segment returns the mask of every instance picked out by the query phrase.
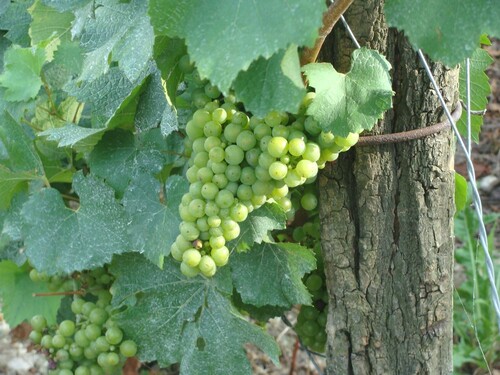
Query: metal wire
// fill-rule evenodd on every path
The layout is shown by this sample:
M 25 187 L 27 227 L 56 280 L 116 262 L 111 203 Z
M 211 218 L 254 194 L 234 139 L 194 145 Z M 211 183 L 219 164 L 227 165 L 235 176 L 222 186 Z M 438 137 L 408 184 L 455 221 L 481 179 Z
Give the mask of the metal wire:
M 467 94 L 467 125 L 468 129 L 467 136 L 467 146 L 464 144 L 457 127 L 447 107 L 438 85 L 434 78 L 429 66 L 422 51 L 419 48 L 418 53 L 419 57 L 434 88 L 446 115 L 456 136 L 458 144 L 465 154 L 468 174 L 471 184 L 474 206 L 479 224 L 479 239 L 485 255 L 485 260 L 487 272 L 490 284 L 491 296 L 497 319 L 497 324 L 500 330 L 500 301 L 495 281 L 494 265 L 489 252 L 488 238 L 483 218 L 483 212 L 481 199 L 477 187 L 475 183 L 476 179 L 474 168 L 470 152 L 470 130 L 471 126 L 470 119 L 470 73 L 466 77 L 468 87 Z M 467 68 L 471 67 L 466 63 Z

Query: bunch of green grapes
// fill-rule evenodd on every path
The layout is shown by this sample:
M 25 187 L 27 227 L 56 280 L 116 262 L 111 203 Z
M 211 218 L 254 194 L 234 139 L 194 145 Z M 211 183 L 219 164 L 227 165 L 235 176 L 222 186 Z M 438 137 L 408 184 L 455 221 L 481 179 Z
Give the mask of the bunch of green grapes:
M 295 325 L 295 329 L 301 340 L 302 344 L 317 352 L 324 352 L 327 337 L 325 328 L 327 323 L 328 295 L 325 282 L 324 265 L 321 253 L 320 232 L 319 219 L 314 210 L 308 220 L 304 225 L 294 228 L 292 236 L 295 241 L 309 247 L 313 248 L 317 261 L 317 269 L 304 277 L 304 283 L 312 297 L 312 306 L 302 306 Z M 307 192 L 301 197 L 305 197 L 308 194 L 314 194 L 311 192 Z
M 31 340 L 48 354 L 50 366 L 50 375 L 100 375 L 116 373 L 122 367 L 126 358 L 134 356 L 137 351 L 137 345 L 131 340 L 124 340 L 124 334 L 111 315 L 111 296 L 109 288 L 113 280 L 103 267 L 89 272 L 80 274 L 76 282 L 88 291 L 85 297 L 75 296 L 71 304 L 71 309 L 75 317 L 61 322 L 55 326 L 48 326 L 47 321 L 43 316 L 39 315 L 33 317 L 30 322 L 33 329 L 30 335 Z
M 286 212 L 292 211 L 291 189 L 314 181 L 319 169 L 324 168 L 326 162 L 335 160 L 340 152 L 346 150 L 358 140 L 358 134 L 351 134 L 346 138 L 335 137 L 332 133 L 323 132 L 313 118 L 305 115 L 307 108 L 314 98 L 314 93 L 308 93 L 304 99 L 299 114 L 295 115 L 274 111 L 262 118 L 246 113 L 231 95 L 223 97 L 217 88 L 199 79 L 190 79 L 204 86 L 203 91 L 192 92 L 192 99 L 197 109 L 186 125 L 186 148 L 190 154 L 186 176 L 190 183 L 189 192 L 183 196 L 179 209 L 182 221 L 179 227 L 180 234 L 171 248 L 172 257 L 181 262 L 180 268 L 183 274 L 192 278 L 200 273 L 208 277 L 213 276 L 218 268 L 227 264 L 230 252 L 226 244 L 240 235 L 240 223 L 255 209 L 268 202 L 276 202 Z

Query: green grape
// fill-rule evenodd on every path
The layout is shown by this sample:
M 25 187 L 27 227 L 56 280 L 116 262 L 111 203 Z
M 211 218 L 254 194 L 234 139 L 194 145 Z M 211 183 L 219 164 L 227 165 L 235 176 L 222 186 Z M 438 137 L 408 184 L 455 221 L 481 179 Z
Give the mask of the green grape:
M 187 55 L 183 55 L 179 60 L 178 65 L 181 72 L 185 74 L 189 74 L 193 72 L 194 70 L 194 64 L 190 62 L 189 56 Z M 74 373 L 76 374 L 74 375 L 79 375 L 79 374 Z M 80 374 L 80 375 L 84 375 L 85 374 Z
M 344 150 L 349 148 L 356 144 L 358 142 L 359 138 L 359 134 L 357 133 L 349 133 L 347 137 L 345 138 L 340 137 L 336 136 L 333 141 L 338 145 L 344 148 Z
M 209 277 L 213 276 L 216 272 L 217 266 L 216 268 L 216 264 L 214 261 L 210 256 L 206 255 L 204 255 L 201 259 L 199 263 L 199 268 L 201 273 L 206 276 Z
M 224 132 L 223 133 L 225 138 L 228 142 L 235 143 L 238 136 L 243 129 L 240 125 L 234 123 L 230 123 L 224 128 Z
M 209 229 L 210 228 L 208 224 L 207 217 L 205 216 L 206 217 L 199 218 L 196 222 L 197 228 L 201 231 L 199 232 L 207 232 Z M 201 234 L 203 233 L 199 233 L 201 238 Z
M 267 152 L 262 152 L 259 156 L 258 162 L 259 166 L 265 169 L 266 170 L 268 170 L 272 163 L 276 161 L 276 158 L 272 156 Z
M 30 279 L 34 282 L 39 282 L 41 281 L 40 276 L 37 270 L 33 268 L 33 269 L 30 270 L 29 275 Z
M 220 103 L 219 102 L 219 101 L 214 98 L 216 100 L 213 100 L 205 105 L 204 108 L 205 109 L 211 113 L 216 109 L 219 108 Z
M 186 125 L 186 133 L 189 138 L 189 139 L 194 140 L 203 137 L 204 135 L 203 129 L 196 126 L 194 122 L 191 119 Z
M 210 98 L 214 99 L 218 98 L 221 94 L 220 90 L 215 86 L 208 84 L 204 87 L 205 94 Z
M 202 151 L 202 152 L 197 153 L 193 160 L 194 164 L 197 168 L 202 168 L 206 166 L 209 159 L 209 155 L 206 151 Z
M 256 139 L 260 141 L 263 137 L 272 135 L 272 130 L 270 126 L 266 124 L 262 123 L 259 123 L 254 129 L 254 135 Z
M 305 151 L 303 152 L 302 157 L 307 160 L 314 162 L 316 162 L 320 157 L 321 152 L 320 148 L 317 144 L 312 142 L 308 142 L 306 145 Z
M 101 325 L 105 323 L 108 318 L 108 313 L 103 309 L 98 307 L 94 308 L 89 315 L 89 321 L 97 325 Z
M 109 365 L 107 363 L 107 359 L 108 353 L 102 352 L 104 353 L 100 353 L 97 358 L 97 364 L 103 368 L 105 368 Z
M 232 192 L 226 189 L 222 189 L 224 190 L 220 190 L 215 199 L 216 204 L 221 208 L 230 208 L 234 201 L 234 196 Z
M 103 369 L 97 365 L 91 365 L 90 368 L 90 375 L 104 375 L 104 373 L 105 373 Z
M 209 152 L 209 159 L 213 162 L 217 163 L 221 163 L 225 158 L 225 153 L 224 149 L 218 146 L 214 146 L 216 147 L 211 148 Z
M 264 119 L 265 123 L 271 127 L 277 126 L 277 125 L 281 124 L 282 119 L 282 115 L 278 112 L 276 111 L 272 111 L 267 114 Z
M 72 343 L 69 348 L 69 353 L 71 357 L 75 360 L 78 360 L 82 358 L 83 356 L 83 348 L 79 346 L 75 343 Z
M 251 149 L 253 149 L 257 142 L 257 140 L 253 132 L 252 132 L 248 130 L 243 130 L 238 136 L 236 140 L 236 144 L 244 151 L 248 151 Z
M 181 234 L 185 239 L 189 241 L 193 241 L 198 238 L 198 237 L 200 233 L 195 224 L 187 222 L 182 222 L 179 227 Z
M 227 264 L 229 257 L 229 249 L 225 246 L 224 246 L 217 248 L 213 248 L 211 252 L 211 256 L 217 266 L 221 267 Z
M 91 372 L 89 367 L 85 366 L 79 366 L 75 369 L 74 374 L 75 375 L 91 375 Z
M 317 121 L 315 120 L 311 117 L 306 117 L 304 124 L 304 127 L 307 132 L 312 135 L 315 136 L 319 135 L 321 133 L 321 129 Z
M 137 352 L 137 346 L 135 342 L 131 340 L 124 340 L 120 345 L 120 353 L 125 357 L 134 357 Z
M 256 167 L 258 164 L 259 157 L 261 153 L 261 152 L 260 148 L 253 148 L 245 153 L 245 159 L 248 164 L 252 167 Z
M 49 349 L 53 347 L 52 342 L 52 336 L 48 335 L 45 335 L 41 338 L 40 345 L 43 347 L 47 349 Z
M 312 177 L 316 176 L 318 171 L 318 167 L 316 163 L 309 160 L 303 159 L 298 162 L 295 171 L 296 171 L 298 176 L 306 178 L 306 179 Z
M 232 121 L 233 123 L 241 125 L 243 127 L 244 127 L 249 124 L 249 119 L 247 115 L 243 112 L 239 112 L 238 110 L 233 116 Z
M 66 341 L 65 337 L 59 334 L 57 334 L 52 337 L 52 345 L 53 347 L 58 349 L 63 348 L 66 343 Z
M 73 335 L 75 331 L 75 324 L 73 321 L 69 320 L 65 320 L 61 322 L 59 326 L 59 331 L 63 336 L 68 337 L 73 336 Z
M 175 244 L 171 245 L 170 252 L 173 258 L 178 261 L 182 261 L 182 257 L 184 252 L 184 250 L 180 250 L 176 244 L 174 243 Z
M 225 148 L 225 160 L 228 164 L 233 165 L 240 165 L 244 158 L 244 152 L 239 146 L 235 145 L 231 145 Z
M 70 359 L 70 355 L 67 351 L 63 349 L 59 349 L 56 353 L 55 358 L 58 361 L 65 361 L 69 359 Z
M 277 180 L 281 180 L 285 178 L 288 171 L 288 167 L 284 164 L 281 162 L 276 161 L 272 163 L 269 167 L 269 174 L 273 179 Z
M 107 354 L 106 362 L 108 367 L 113 367 L 118 365 L 120 361 L 119 355 L 117 353 L 111 352 Z
M 90 324 L 85 328 L 85 335 L 89 341 L 95 341 L 101 334 L 101 327 L 96 324 L 92 324 L 94 323 Z
M 212 182 L 219 188 L 217 189 L 223 189 L 228 185 L 229 181 L 225 174 L 217 174 L 212 178 Z
M 216 121 L 222 124 L 225 122 L 228 117 L 228 114 L 224 108 L 216 108 L 212 113 L 212 120 Z
M 292 205 L 291 201 L 287 196 L 283 197 L 278 201 L 277 202 L 284 211 L 287 212 L 291 210 L 292 209 Z
M 42 340 L 43 335 L 42 334 L 40 331 L 32 330 L 29 335 L 29 339 L 34 343 L 36 344 L 40 344 Z
M 212 215 L 207 218 L 207 222 L 210 227 L 213 228 L 219 227 L 221 224 L 221 219 L 220 217 L 216 215 Z
M 199 251 L 195 249 L 187 249 L 183 254 L 182 259 L 185 264 L 192 268 L 197 267 L 200 262 L 201 258 L 201 255 Z
M 194 140 L 193 139 L 192 146 L 193 152 L 196 154 L 200 152 L 206 151 L 204 147 L 204 146 L 206 139 L 207 138 L 202 137 Z
M 88 301 L 89 302 L 85 302 L 82 306 L 82 309 L 81 314 L 87 317 L 88 317 L 91 311 L 96 307 L 95 303 Z
M 226 241 L 224 237 L 225 236 L 212 236 L 209 241 L 211 246 L 213 250 L 214 249 L 220 248 L 224 246 Z M 219 219 L 219 224 L 220 222 L 220 217 Z
M 201 199 L 193 199 L 190 203 L 188 207 L 189 207 L 189 213 L 193 216 L 197 218 L 203 217 L 205 213 L 205 202 Z
M 282 137 L 272 137 L 272 138 L 269 142 L 267 150 L 270 155 L 276 158 L 278 158 L 284 155 L 285 155 L 288 150 L 288 143 L 286 138 Z
M 244 204 L 240 203 L 236 203 L 231 209 L 230 212 L 230 216 L 233 220 L 237 222 L 241 222 L 245 220 L 247 218 L 248 214 L 248 209 Z
M 245 185 L 241 185 L 238 187 L 237 194 L 238 199 L 243 200 L 241 201 L 246 201 L 251 199 L 253 195 L 253 192 L 251 186 Z
M 123 337 L 123 332 L 117 327 L 113 327 L 109 329 L 106 332 L 105 336 L 107 341 L 112 345 L 116 345 L 120 343 L 122 341 Z
M 212 163 L 211 168 L 215 175 L 216 174 L 224 174 L 227 167 L 227 163 L 224 161 L 219 162 L 221 163 L 213 162 Z
M 212 120 L 205 123 L 205 124 L 203 128 L 203 132 L 206 137 L 215 136 L 220 136 L 222 133 L 222 125 L 218 122 Z
M 80 329 L 82 330 L 77 331 L 74 336 L 74 340 L 77 345 L 83 348 L 85 348 L 89 346 L 90 345 L 90 341 L 89 340 L 85 334 L 85 330 L 84 329 Z
M 198 268 L 191 267 L 186 264 L 183 261 L 180 266 L 181 273 L 186 276 L 189 277 L 194 277 L 198 275 L 199 273 L 199 272 Z
M 31 327 L 36 331 L 43 331 L 47 326 L 47 320 L 41 315 L 36 315 L 31 318 L 30 323 Z
M 298 157 L 302 155 L 305 152 L 306 148 L 306 144 L 303 139 L 299 138 L 294 138 L 289 141 L 289 143 L 288 152 L 292 155 Z
M 238 165 L 229 165 L 226 170 L 225 173 L 225 174 L 227 178 L 230 182 L 238 182 L 241 176 L 241 167 Z
M 58 375 L 73 375 L 73 373 L 70 369 L 62 368 L 61 370 L 60 368 Z M 59 366 L 60 367 L 61 367 L 60 363 Z
M 264 182 L 273 180 L 269 172 L 269 169 L 274 162 L 267 168 L 261 167 L 260 165 L 256 167 L 255 167 L 254 171 L 256 178 L 256 180 L 262 181 Z
M 305 210 L 310 211 L 314 210 L 317 206 L 318 205 L 318 201 L 316 195 L 313 193 L 307 193 L 302 196 L 302 197 L 300 201 L 302 206 Z

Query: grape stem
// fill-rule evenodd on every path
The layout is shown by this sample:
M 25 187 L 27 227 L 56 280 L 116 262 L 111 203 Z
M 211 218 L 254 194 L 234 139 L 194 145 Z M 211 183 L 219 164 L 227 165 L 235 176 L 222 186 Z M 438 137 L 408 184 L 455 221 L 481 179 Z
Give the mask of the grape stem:
M 333 28 L 340 18 L 345 11 L 346 11 L 353 1 L 354 0 L 337 0 L 329 6 L 327 10 L 323 15 L 323 25 L 319 31 L 319 35 L 315 42 L 315 45 L 311 48 L 305 48 L 302 52 L 300 58 L 300 62 L 301 66 L 311 63 L 315 62 L 323 44 L 326 38 L 331 32 Z
M 35 297 L 45 297 L 58 296 L 77 295 L 84 295 L 85 293 L 85 291 L 81 290 L 78 290 L 74 291 L 69 291 L 57 292 L 37 293 L 33 293 L 32 296 Z

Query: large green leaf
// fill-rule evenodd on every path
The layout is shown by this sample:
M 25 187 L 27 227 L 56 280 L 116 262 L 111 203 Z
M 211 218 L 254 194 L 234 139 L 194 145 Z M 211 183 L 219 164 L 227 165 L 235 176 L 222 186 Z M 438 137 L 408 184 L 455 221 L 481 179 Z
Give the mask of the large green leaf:
M 46 60 L 46 55 L 45 50 L 37 47 L 23 48 L 13 45 L 5 52 L 4 59 L 4 71 L 0 78 L 0 85 L 7 89 L 3 97 L 9 101 L 25 101 L 34 98 L 37 94 L 42 84 L 40 76 L 42 66 Z
M 32 295 L 36 293 L 48 292 L 48 287 L 46 283 L 42 282 L 35 283 L 30 279 L 27 265 L 20 267 L 10 261 L 2 261 L 0 264 L 0 294 L 2 301 L 2 312 L 6 321 L 11 327 L 15 327 L 24 320 L 28 320 L 32 317 L 39 314 L 44 316 L 47 320 L 49 324 L 55 324 L 57 312 L 62 296 L 38 297 Z
M 180 176 L 171 176 L 166 183 L 164 189 L 161 188 L 161 183 L 151 175 L 143 174 L 136 177 L 128 187 L 124 195 L 122 202 L 129 218 L 128 230 L 131 240 L 131 245 L 135 251 L 139 252 L 155 264 L 162 266 L 164 257 L 170 253 L 170 248 L 179 233 L 179 225 L 181 221 L 179 216 L 178 209 L 182 196 L 188 189 L 188 183 L 186 179 Z
M 297 244 L 287 243 L 263 243 L 254 245 L 250 251 L 242 253 L 232 253 L 230 262 L 233 280 L 243 302 L 259 307 L 265 305 L 290 307 L 295 304 L 311 304 L 311 299 L 307 289 L 302 282 L 302 277 L 316 268 L 316 260 L 312 251 Z
M 135 135 L 130 132 L 119 129 L 114 130 L 107 133 L 94 149 L 90 155 L 88 160 L 92 173 L 102 178 L 120 194 L 121 196 L 131 180 L 142 174 L 158 174 L 166 164 L 171 164 L 178 159 L 181 152 L 182 143 L 180 137 L 176 134 L 172 134 L 165 139 L 160 133 L 160 129 L 156 128 Z
M 248 70 L 240 73 L 234 83 L 235 93 L 239 101 L 244 102 L 247 110 L 258 116 L 263 117 L 272 110 L 276 110 L 293 113 L 297 113 L 300 103 L 306 92 L 301 75 L 299 59 L 296 46 L 292 46 L 287 51 L 281 50 L 268 59 L 262 57 L 252 63 Z
M 6 113 L 0 116 L 0 148 L 2 151 L 0 154 L 0 209 L 6 209 L 9 205 L 10 201 L 16 192 L 26 186 L 26 182 L 37 179 L 44 179 L 44 174 L 43 165 L 33 146 L 33 143 L 21 126 L 14 120 L 10 114 Z
M 25 192 L 20 192 L 13 197 L 11 204 L 8 210 L 0 211 L 0 260 L 10 260 L 20 266 L 26 262 L 26 257 L 24 250 L 22 232 L 22 221 L 21 210 L 29 195 Z
M 240 235 L 229 244 L 231 248 L 238 247 L 244 247 L 252 246 L 253 243 L 259 243 L 268 238 L 268 234 L 271 230 L 278 229 L 286 229 L 286 215 L 282 209 L 276 204 L 266 204 L 261 207 L 251 212 L 248 216 L 246 220 L 240 223 Z
M 144 71 L 139 80 L 134 82 L 129 81 L 118 68 L 111 68 L 106 74 L 91 82 L 71 82 L 65 86 L 69 94 L 77 98 L 79 102 L 83 102 L 91 114 L 92 128 L 69 124 L 63 127 L 52 129 L 39 133 L 40 136 L 46 136 L 48 140 L 57 141 L 60 147 L 73 146 L 77 151 L 88 152 L 98 143 L 106 131 L 122 125 L 132 125 L 141 90 L 149 70 Z
M 33 1 L 31 0 L 26 1 L 10 2 L 10 4 L 4 13 L 0 15 L 0 30 L 8 30 L 7 34 L 4 36 L 13 43 L 27 48 L 30 44 L 30 39 L 28 31 L 31 20 L 30 14 L 28 12 L 28 8 L 32 5 Z
M 105 74 L 110 69 L 110 64 L 117 63 L 118 67 L 130 81 L 135 81 L 142 73 L 152 56 L 154 39 L 153 29 L 147 15 L 147 1 L 139 0 L 133 0 L 126 2 L 115 0 L 100 0 L 93 9 L 90 16 L 85 13 L 78 13 L 75 22 L 81 30 L 80 37 L 80 44 L 85 51 L 86 55 L 80 80 L 92 81 Z
M 89 175 L 85 178 L 81 172 L 74 175 L 73 187 L 80 199 L 80 205 L 76 212 L 66 207 L 60 194 L 57 190 L 51 188 L 42 190 L 34 194 L 24 206 L 22 212 L 24 220 L 23 232 L 25 239 L 26 253 L 32 265 L 38 270 L 49 274 L 62 273 L 68 274 L 77 271 L 96 268 L 111 261 L 112 256 L 129 250 L 126 227 L 127 223 L 123 208 L 115 199 L 113 190 L 95 177 Z
M 159 269 L 142 257 L 130 254 L 117 258 L 109 268 L 116 277 L 116 282 L 112 285 L 114 305 L 127 305 L 126 309 L 114 316 L 128 336 L 138 343 L 139 349 L 138 357 L 144 361 L 158 360 L 161 366 L 180 362 L 181 374 L 197 375 L 208 374 L 251 374 L 251 368 L 246 357 L 243 345 L 249 342 L 256 344 L 277 362 L 279 351 L 274 340 L 262 330 L 242 318 L 229 302 L 227 295 L 232 289 L 231 282 L 223 268 L 214 278 L 206 279 L 201 277 L 187 279 L 180 273 L 178 264 L 170 258 L 166 259 L 164 271 Z
M 488 103 L 488 97 L 492 91 L 489 83 L 489 79 L 485 72 L 487 68 L 493 61 L 492 57 L 483 49 L 477 48 L 470 59 L 471 109 L 478 111 L 485 110 Z M 471 137 L 475 142 L 479 142 L 479 135 L 484 118 L 480 115 L 472 115 L 471 120 Z M 459 83 L 460 99 L 466 104 L 466 65 L 465 62 L 460 66 L 459 79 Z M 467 136 L 467 114 L 465 110 L 456 125 L 463 136 Z
M 43 4 L 38 0 L 37 0 L 29 10 L 32 20 L 29 31 L 32 44 L 35 45 L 51 38 L 56 37 L 60 39 L 69 41 L 71 38 L 71 24 L 74 19 L 74 15 L 68 12 L 63 13 L 59 12 L 55 9 Z
M 196 64 L 201 76 L 207 77 L 225 93 L 239 72 L 248 68 L 253 60 L 261 56 L 268 58 L 281 49 L 285 49 L 292 44 L 300 46 L 313 44 L 317 36 L 317 32 L 322 23 L 322 14 L 325 9 L 325 3 L 320 0 L 296 0 L 290 3 L 279 0 L 272 0 L 256 2 L 225 0 L 220 1 L 215 5 L 211 0 L 202 0 L 195 2 L 188 0 L 151 0 L 149 12 L 156 34 L 185 38 L 189 54 Z
M 404 31 L 415 49 L 423 49 L 432 59 L 441 61 L 450 66 L 456 65 L 472 55 L 482 34 L 488 34 L 492 36 L 500 36 L 500 7 L 497 0 L 386 0 L 385 5 L 385 11 L 389 25 Z
M 323 130 L 331 132 L 342 137 L 347 137 L 349 133 L 358 133 L 364 130 L 370 130 L 383 115 L 392 105 L 392 98 L 393 94 L 389 72 L 391 66 L 387 60 L 376 51 L 362 48 L 353 52 L 351 69 L 346 75 L 336 71 L 330 63 L 315 63 L 306 65 L 303 69 L 308 79 L 310 85 L 316 89 L 316 96 L 312 103 L 309 107 L 307 113 L 315 118 Z

